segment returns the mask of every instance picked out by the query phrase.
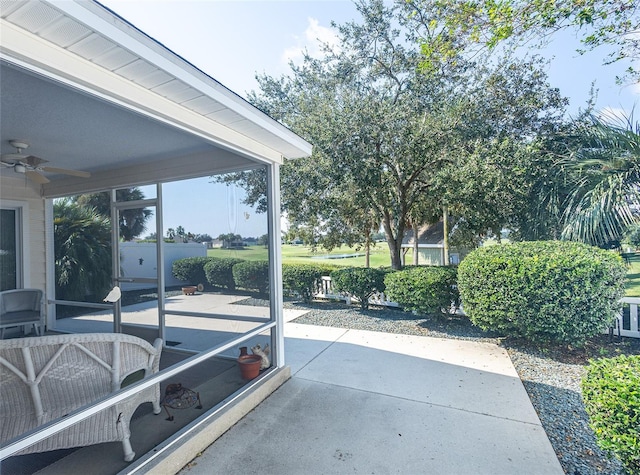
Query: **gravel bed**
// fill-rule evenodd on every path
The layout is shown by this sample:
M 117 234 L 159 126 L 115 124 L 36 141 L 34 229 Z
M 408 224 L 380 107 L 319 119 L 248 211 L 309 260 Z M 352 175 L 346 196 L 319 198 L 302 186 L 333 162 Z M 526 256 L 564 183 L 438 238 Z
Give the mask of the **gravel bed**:
M 461 339 L 494 343 L 505 347 L 518 373 L 565 472 L 570 475 L 621 475 L 625 473 L 620 463 L 616 460 L 609 459 L 597 445 L 593 431 L 589 428 L 588 419 L 581 398 L 580 384 L 585 371 L 584 366 L 589 357 L 621 353 L 640 354 L 640 343 L 633 339 L 611 340 L 605 335 L 583 350 L 532 348 L 520 341 L 509 340 L 481 330 L 474 326 L 464 317 L 439 317 L 417 316 L 397 309 L 377 308 L 361 311 L 358 307 L 332 302 L 316 302 L 309 304 L 285 301 L 285 308 L 308 309 L 308 313 L 296 319 L 296 323 L 444 338 Z M 248 299 L 241 304 L 258 305 L 267 303 L 254 299 Z

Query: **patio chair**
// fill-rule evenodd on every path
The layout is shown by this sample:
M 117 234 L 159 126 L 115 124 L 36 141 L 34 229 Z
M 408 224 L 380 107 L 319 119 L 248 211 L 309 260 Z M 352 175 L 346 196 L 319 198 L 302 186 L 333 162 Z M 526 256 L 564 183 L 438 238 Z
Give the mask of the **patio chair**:
M 34 326 L 34 331 L 38 336 L 44 333 L 44 314 L 42 310 L 43 292 L 38 289 L 15 289 L 0 292 L 0 339 L 4 339 L 4 332 L 5 328 Z

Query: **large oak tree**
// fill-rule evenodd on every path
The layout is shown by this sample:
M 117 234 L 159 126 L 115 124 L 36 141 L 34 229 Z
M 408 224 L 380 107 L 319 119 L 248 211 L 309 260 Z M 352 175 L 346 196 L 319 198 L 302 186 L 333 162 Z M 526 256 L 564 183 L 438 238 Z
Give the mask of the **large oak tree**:
M 444 204 L 451 206 L 462 216 L 472 208 L 476 211 L 472 232 L 498 231 L 509 222 L 511 210 L 519 203 L 509 191 L 527 183 L 512 176 L 518 160 L 529 152 L 541 134 L 550 133 L 562 115 L 563 100 L 555 89 L 550 88 L 536 61 L 511 61 L 481 66 L 451 57 L 439 61 L 437 68 L 426 73 L 419 68 L 422 57 L 417 43 L 422 23 L 412 19 L 402 3 L 389 8 L 379 0 L 357 3 L 363 21 L 338 26 L 340 44 L 320 58 L 305 57 L 301 66 L 291 65 L 291 74 L 278 78 L 263 75 L 258 78 L 261 90 L 249 97 L 254 104 L 314 144 L 313 157 L 286 162 L 282 170 L 282 204 L 291 222 L 317 243 L 332 246 L 342 242 L 367 242 L 367 237 L 381 226 L 385 233 L 393 268 L 401 268 L 401 245 L 407 226 L 420 220 L 428 221 L 434 218 Z M 509 181 L 513 186 L 500 192 L 500 199 L 490 199 L 482 175 L 474 175 L 474 170 L 496 175 L 494 187 Z M 250 202 L 259 199 L 257 174 L 246 173 L 230 178 L 241 181 L 249 190 Z M 476 187 L 473 202 L 469 202 L 457 187 L 456 172 L 467 166 L 465 186 Z M 500 156 L 500 166 L 488 160 L 488 156 Z

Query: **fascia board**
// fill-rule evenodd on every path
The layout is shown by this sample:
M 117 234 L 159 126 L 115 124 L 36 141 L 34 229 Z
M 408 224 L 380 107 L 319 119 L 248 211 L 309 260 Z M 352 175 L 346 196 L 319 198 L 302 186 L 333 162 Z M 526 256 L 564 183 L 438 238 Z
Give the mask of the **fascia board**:
M 80 0 L 74 1 L 52 3 L 53 7 L 82 23 L 96 32 L 101 34 L 173 76 L 217 101 L 300 150 L 300 156 L 311 155 L 312 145 L 281 124 L 250 104 L 245 100 L 216 81 L 194 66 L 142 32 L 110 12 L 99 4 Z

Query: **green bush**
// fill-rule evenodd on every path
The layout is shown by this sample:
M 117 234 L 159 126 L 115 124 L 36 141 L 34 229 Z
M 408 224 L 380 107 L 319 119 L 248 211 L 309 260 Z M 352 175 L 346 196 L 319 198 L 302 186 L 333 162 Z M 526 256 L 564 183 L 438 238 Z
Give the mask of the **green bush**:
M 190 257 L 186 258 L 178 259 L 172 262 L 172 273 L 175 278 L 191 285 L 205 284 L 207 280 L 204 269 L 204 267 L 210 258 L 208 257 Z
M 486 330 L 493 330 L 508 336 L 524 337 L 533 342 L 542 343 L 556 342 L 581 346 L 591 337 L 605 330 L 619 310 L 619 300 L 623 295 L 626 269 L 620 257 L 611 251 L 604 250 L 574 242 L 558 241 L 540 241 L 491 246 L 475 249 L 460 263 L 458 271 L 458 285 L 464 310 L 473 323 Z
M 223 287 L 231 290 L 235 290 L 235 282 L 233 272 L 233 266 L 241 262 L 245 262 L 241 259 L 235 258 L 209 258 L 209 260 L 204 266 L 204 271 L 207 281 L 211 286 L 218 287 Z
M 594 431 L 599 445 L 610 454 L 616 455 L 630 474 L 640 475 L 640 355 L 622 356 L 591 361 L 587 367 L 587 371 L 582 383 L 582 393 L 586 411 L 590 419 L 590 425 Z
M 266 294 L 269 287 L 269 261 L 244 261 L 234 265 L 232 271 L 236 286 L 239 287 L 250 290 L 256 290 L 262 294 Z
M 414 267 L 392 273 L 388 273 L 385 278 L 386 294 L 389 299 L 396 302 L 406 310 L 414 311 L 425 314 L 438 313 L 450 313 L 453 305 L 456 310 L 459 306 L 459 295 L 457 287 L 457 269 L 453 267 Z
M 310 302 L 316 289 L 318 281 L 324 273 L 321 267 L 308 264 L 283 264 L 282 268 L 283 288 L 285 293 L 289 295 L 293 295 L 301 297 L 306 302 Z
M 368 308 L 368 301 L 372 294 L 376 292 L 384 292 L 385 288 L 384 281 L 385 272 L 379 269 L 365 268 L 344 268 L 336 270 L 331 273 L 332 284 L 337 291 L 344 292 L 356 297 L 360 301 L 360 305 L 363 310 Z

